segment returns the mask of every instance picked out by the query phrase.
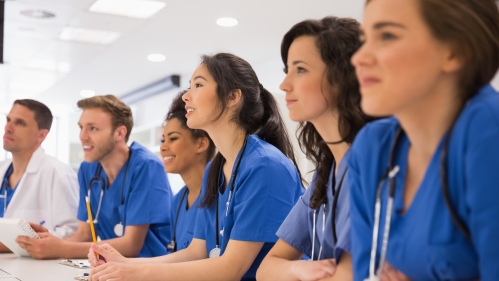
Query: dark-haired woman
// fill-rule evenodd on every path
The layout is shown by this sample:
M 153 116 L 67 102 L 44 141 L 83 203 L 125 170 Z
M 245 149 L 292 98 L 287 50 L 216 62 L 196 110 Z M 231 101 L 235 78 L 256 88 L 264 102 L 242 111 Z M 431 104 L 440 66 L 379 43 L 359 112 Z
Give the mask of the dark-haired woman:
M 359 134 L 352 147 L 349 162 L 349 175 L 351 190 L 352 251 L 355 280 L 427 280 L 499 280 L 499 203 L 499 94 L 488 84 L 499 68 L 499 11 L 495 0 L 373 0 L 367 2 L 362 30 L 364 43 L 352 59 L 361 86 L 362 108 L 369 115 L 393 115 L 393 118 L 370 123 Z
M 309 20 L 301 22 L 292 27 L 282 39 L 281 54 L 285 67 L 286 77 L 280 87 L 286 94 L 286 102 L 291 119 L 300 123 L 298 131 L 301 148 L 314 163 L 316 168 L 312 183 L 288 216 L 277 233 L 280 238 L 263 262 L 258 272 L 258 280 L 317 280 L 332 277 L 328 280 L 352 280 L 348 180 L 346 179 L 348 150 L 356 134 L 368 119 L 360 110 L 360 94 L 354 68 L 350 63 L 351 57 L 360 46 L 359 33 L 359 23 L 352 19 L 328 17 L 321 20 Z M 312 261 L 300 260 L 304 254 L 309 256 Z
M 216 149 L 212 141 L 206 132 L 201 130 L 191 129 L 187 126 L 187 120 L 185 116 L 185 102 L 181 99 L 185 91 L 175 97 L 166 116 L 160 151 L 165 168 L 165 172 L 179 174 L 186 185 L 181 189 L 173 199 L 171 212 L 172 232 L 172 240 L 167 247 L 168 252 L 175 252 L 187 248 L 193 237 L 196 220 L 198 200 L 201 189 L 203 175 L 207 164 L 214 156 Z
M 219 152 L 208 166 L 205 173 L 194 235 L 194 239 L 186 249 L 160 258 L 127 260 L 106 245 L 93 247 L 88 257 L 93 265 L 98 264 L 93 251 L 103 256 L 106 260 L 120 262 L 102 264 L 92 269 L 92 280 L 255 280 L 256 269 L 277 240 L 276 231 L 302 193 L 301 178 L 294 162 L 292 147 L 278 111 L 278 105 L 274 98 L 259 82 L 255 73 L 249 64 L 239 57 L 224 52 L 211 56 L 204 56 L 201 64 L 193 74 L 190 82 L 191 88 L 184 96 L 188 127 L 206 131 L 214 142 Z

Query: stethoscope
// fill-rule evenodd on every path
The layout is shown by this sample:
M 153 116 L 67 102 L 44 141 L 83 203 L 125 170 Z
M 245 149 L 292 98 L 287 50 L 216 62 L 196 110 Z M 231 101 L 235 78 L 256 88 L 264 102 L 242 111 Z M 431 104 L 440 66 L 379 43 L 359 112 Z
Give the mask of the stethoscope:
M 11 164 L 5 174 L 1 185 L 0 188 L 0 193 L 3 189 L 4 191 L 3 195 L 0 194 L 0 200 L 1 199 L 5 200 L 4 201 L 3 207 L 4 211 L 3 213 L 5 217 L 5 213 L 7 208 L 7 196 L 8 198 L 7 190 L 9 187 L 9 178 L 13 171 L 13 165 Z M 16 189 L 19 182 L 21 181 L 19 181 L 16 186 Z
M 178 206 L 175 217 L 174 225 L 173 227 L 172 240 L 167 245 L 167 250 L 171 252 L 175 252 L 177 251 L 176 238 L 176 229 L 178 218 L 180 211 L 181 205 L 182 207 L 182 202 L 183 202 L 188 190 L 187 187 L 186 187 L 182 193 L 179 205 Z
M 100 214 L 101 207 L 105 188 L 105 180 L 100 175 L 102 170 L 102 166 L 99 162 L 99 166 L 97 170 L 95 175 L 89 181 L 87 194 L 89 199 L 91 198 L 91 191 L 92 187 L 95 182 L 99 182 L 101 189 L 98 206 L 96 214 L 93 223 L 96 224 L 98 223 L 98 218 Z M 121 197 L 120 205 L 124 205 L 124 191 L 127 173 L 132 154 L 132 150 L 130 147 L 129 152 L 129 157 L 127 161 L 122 184 Z M 121 218 L 119 223 L 115 225 L 114 229 L 114 233 L 118 236 L 123 236 L 124 232 L 123 221 L 122 223 Z
M 396 147 L 400 140 L 402 135 L 402 128 L 399 128 L 396 133 L 394 140 L 391 146 L 387 168 L 383 174 L 377 186 L 376 195 L 373 233 L 372 238 L 372 245 L 370 258 L 369 277 L 364 281 L 379 281 L 382 275 L 384 264 L 386 260 L 386 256 L 389 237 L 390 225 L 393 209 L 393 205 L 395 193 L 395 177 L 400 169 L 398 165 L 392 167 Z M 454 223 L 465 237 L 470 240 L 471 236 L 466 226 L 458 216 L 457 212 L 451 203 L 446 177 L 447 173 L 446 162 L 452 129 L 452 127 L 445 137 L 444 145 L 442 151 L 440 165 L 440 175 L 444 200 Z M 381 199 L 382 187 L 383 181 L 388 176 L 389 184 L 387 207 L 384 226 L 382 245 L 379 266 L 379 275 L 375 275 L 375 268 L 377 245 L 381 212 Z
M 332 225 L 333 241 L 336 246 L 337 241 L 336 224 L 336 218 L 335 218 L 338 199 L 342 184 L 348 169 L 348 166 L 343 173 L 338 186 L 338 190 L 335 190 L 335 181 L 331 184 L 333 189 L 334 199 L 333 198 L 332 219 Z M 326 208 L 327 202 L 322 204 L 323 209 L 322 224 L 322 239 L 321 244 L 319 250 L 317 261 L 323 259 L 322 255 L 322 251 L 324 243 L 324 236 L 326 216 Z M 313 216 L 313 233 L 312 244 L 311 261 L 315 260 L 314 259 L 315 247 L 316 234 L 317 218 L 316 219 L 318 209 L 314 209 Z
M 239 166 L 243 157 L 247 142 L 247 136 L 241 149 L 241 154 L 236 165 L 231 177 L 231 184 L 228 197 L 228 200 L 226 204 L 226 209 L 225 216 L 227 217 L 234 187 Z M 216 204 L 216 213 L 215 222 L 216 220 L 215 237 L 216 242 L 215 244 L 215 248 L 212 249 L 209 254 L 209 258 L 213 258 L 220 257 L 221 252 L 218 232 L 219 226 L 219 221 L 218 217 L 219 211 L 219 205 L 218 201 L 219 193 L 217 189 Z M 222 162 L 218 176 L 218 183 L 220 183 L 221 178 L 222 174 L 223 162 Z M 223 228 L 220 233 L 223 237 L 224 230 Z

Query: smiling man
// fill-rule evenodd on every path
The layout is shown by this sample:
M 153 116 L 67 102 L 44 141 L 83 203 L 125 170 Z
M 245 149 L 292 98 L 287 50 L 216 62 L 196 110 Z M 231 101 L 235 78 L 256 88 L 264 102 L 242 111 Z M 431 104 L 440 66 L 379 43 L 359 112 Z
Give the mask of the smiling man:
M 50 156 L 46 155 L 41 145 L 51 128 L 53 117 L 50 110 L 46 105 L 34 100 L 25 99 L 15 101 L 13 106 L 6 118 L 6 123 L 3 138 L 3 148 L 12 153 L 12 159 L 0 163 L 0 174 L 2 178 L 0 190 L 0 217 L 7 218 L 21 218 L 37 224 L 44 224 L 43 230 L 63 239 L 74 233 L 78 224 L 76 217 L 78 198 L 78 184 L 76 174 L 69 166 Z M 0 243 L 0 252 L 11 252 L 4 245 Z
M 79 169 L 78 178 L 80 186 L 80 198 L 78 211 L 79 227 L 75 234 L 64 240 L 41 232 L 41 240 L 24 237 L 18 238 L 18 242 L 32 257 L 40 259 L 51 258 L 86 258 L 91 245 L 92 237 L 85 200 L 85 196 L 89 197 L 96 232 L 100 239 L 111 245 L 126 257 L 152 257 L 166 254 L 166 246 L 170 239 L 170 218 L 171 190 L 162 164 L 158 157 L 138 143 L 134 143 L 129 147 L 127 143 L 133 124 L 132 110 L 116 97 L 111 95 L 81 99 L 76 105 L 83 110 L 78 125 L 80 129 L 80 139 L 83 147 L 85 160 Z

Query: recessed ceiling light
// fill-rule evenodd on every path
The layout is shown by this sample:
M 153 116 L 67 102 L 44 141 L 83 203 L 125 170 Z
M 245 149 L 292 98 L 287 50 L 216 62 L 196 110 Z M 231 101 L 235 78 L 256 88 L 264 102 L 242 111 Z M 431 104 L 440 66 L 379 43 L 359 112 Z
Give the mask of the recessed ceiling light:
M 95 91 L 91 90 L 82 90 L 80 93 L 81 96 L 87 98 L 89 98 L 95 96 Z
M 160 62 L 165 60 L 166 59 L 165 55 L 161 54 L 149 54 L 151 55 L 147 55 L 149 56 L 147 57 L 149 61 L 156 62 Z
M 150 17 L 166 6 L 166 3 L 161 1 L 145 0 L 98 0 L 88 9 L 92 12 L 124 16 L 141 19 L 146 19 Z
M 217 20 L 217 24 L 221 26 L 227 27 L 231 27 L 237 25 L 238 23 L 238 21 L 236 19 L 232 18 L 220 18 L 218 19 Z
M 121 35 L 120 33 L 116 32 L 100 30 L 82 28 L 72 27 L 65 27 L 59 36 L 59 39 L 65 41 L 75 41 L 88 43 L 101 44 L 110 44 L 120 37 Z

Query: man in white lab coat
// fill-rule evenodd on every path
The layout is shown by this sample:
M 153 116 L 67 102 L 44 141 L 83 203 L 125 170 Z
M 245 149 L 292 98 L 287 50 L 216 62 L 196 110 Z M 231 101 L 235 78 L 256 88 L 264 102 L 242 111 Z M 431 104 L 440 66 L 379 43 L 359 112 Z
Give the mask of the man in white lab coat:
M 79 224 L 76 216 L 78 204 L 78 195 L 79 187 L 76 173 L 69 166 L 50 156 L 46 155 L 41 145 L 49 132 L 53 118 L 51 112 L 47 106 L 37 101 L 27 99 L 23 100 L 16 100 L 11 110 L 7 115 L 3 143 L 4 149 L 12 153 L 12 159 L 0 163 L 0 177 L 1 181 L 0 198 L 0 217 L 9 218 L 22 218 L 35 224 L 42 224 L 44 229 L 59 237 L 64 238 L 74 233 Z M 0 252 L 10 252 L 4 245 L 0 243 Z

